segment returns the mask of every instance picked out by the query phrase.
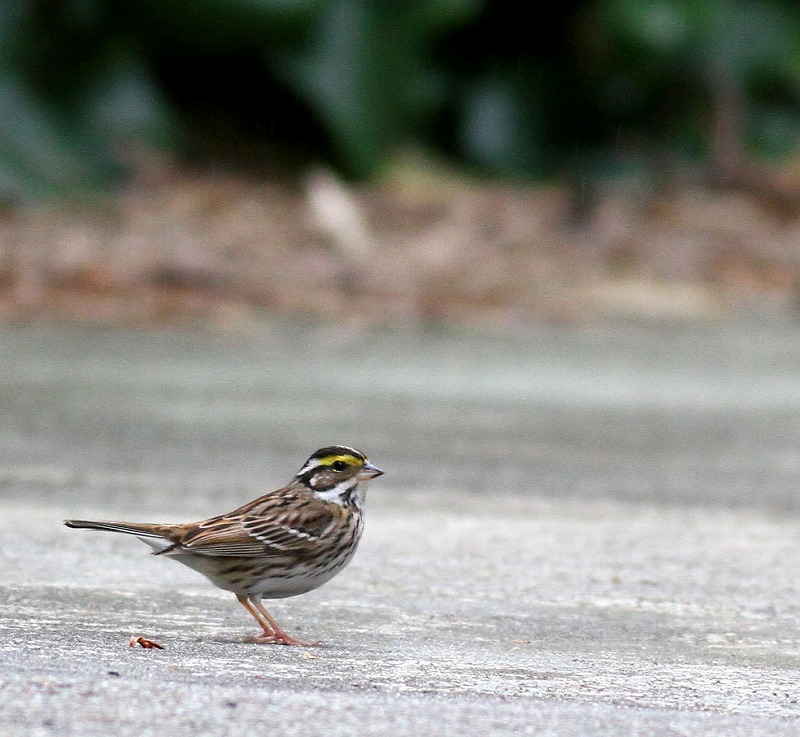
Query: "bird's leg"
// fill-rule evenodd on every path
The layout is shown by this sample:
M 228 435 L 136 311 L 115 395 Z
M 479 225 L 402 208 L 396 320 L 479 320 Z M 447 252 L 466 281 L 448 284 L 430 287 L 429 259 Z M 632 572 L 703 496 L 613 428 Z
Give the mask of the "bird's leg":
M 265 634 L 256 638 L 258 642 L 270 642 L 283 645 L 304 646 L 317 646 L 320 642 L 312 641 L 303 641 L 293 637 L 282 629 L 257 598 L 251 597 L 249 603 L 258 610 L 263 617 L 268 623 L 272 630 L 271 634 Z
M 255 639 L 260 642 L 268 640 L 260 638 L 268 638 L 273 637 L 277 634 L 270 625 L 268 620 L 263 617 L 261 613 L 251 602 L 246 596 L 241 595 L 237 595 L 237 599 L 256 620 L 262 628 L 264 633 Z

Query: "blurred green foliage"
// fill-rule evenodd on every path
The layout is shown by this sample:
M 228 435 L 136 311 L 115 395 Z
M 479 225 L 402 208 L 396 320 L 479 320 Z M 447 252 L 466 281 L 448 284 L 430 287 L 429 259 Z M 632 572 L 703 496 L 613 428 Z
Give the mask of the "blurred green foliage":
M 730 130 L 736 142 L 761 155 L 780 155 L 796 148 L 800 129 L 800 9 L 794 0 L 589 0 L 568 2 L 544 11 L 503 0 L 185 0 L 0 0 L 0 194 L 11 200 L 101 188 L 125 177 L 128 163 L 138 150 L 162 149 L 180 156 L 239 157 L 268 166 L 273 151 L 286 148 L 304 159 L 326 159 L 349 177 L 372 176 L 403 149 L 421 149 L 481 172 L 528 177 L 564 176 L 572 170 L 605 174 L 647 164 L 648 157 L 666 155 L 700 160 L 713 156 L 720 130 Z

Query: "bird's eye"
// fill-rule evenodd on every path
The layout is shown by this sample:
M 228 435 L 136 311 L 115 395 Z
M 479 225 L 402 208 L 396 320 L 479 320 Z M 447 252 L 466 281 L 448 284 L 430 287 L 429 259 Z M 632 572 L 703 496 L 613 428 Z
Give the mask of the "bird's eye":
M 344 471 L 346 467 L 346 463 L 340 460 L 336 460 L 332 465 L 332 469 L 335 471 L 340 472 Z

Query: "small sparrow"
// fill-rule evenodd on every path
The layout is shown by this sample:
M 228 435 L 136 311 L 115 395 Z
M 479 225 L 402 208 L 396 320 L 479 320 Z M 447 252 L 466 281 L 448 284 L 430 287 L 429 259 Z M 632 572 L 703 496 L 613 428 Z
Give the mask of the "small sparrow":
M 261 603 L 262 598 L 275 599 L 295 596 L 312 590 L 327 582 L 347 565 L 352 558 L 362 534 L 365 482 L 385 473 L 369 462 L 363 453 L 347 446 L 330 446 L 316 451 L 288 484 L 228 513 L 195 523 L 163 524 L 105 521 L 65 520 L 67 527 L 111 531 L 135 535 L 155 549 L 154 554 L 170 557 L 205 575 L 218 587 L 232 592 L 259 624 L 264 632 L 255 638 L 255 642 L 307 646 L 319 644 L 297 639 L 284 631 Z

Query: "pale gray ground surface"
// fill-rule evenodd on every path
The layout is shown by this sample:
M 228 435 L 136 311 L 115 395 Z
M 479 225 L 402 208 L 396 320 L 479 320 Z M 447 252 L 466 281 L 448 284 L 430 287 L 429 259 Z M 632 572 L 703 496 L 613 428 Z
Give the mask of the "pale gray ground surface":
M 789 325 L 600 328 L 488 338 L 456 333 L 358 335 L 314 328 L 282 328 L 253 337 L 25 329 L 0 332 L 0 735 L 150 735 L 154 734 L 385 735 L 775 735 L 800 734 L 800 592 L 796 577 L 800 535 L 800 329 Z M 366 537 L 353 565 L 329 585 L 305 596 L 272 604 L 273 612 L 291 632 L 326 642 L 314 650 L 248 644 L 256 626 L 233 598 L 183 566 L 155 558 L 134 538 L 65 529 L 60 523 L 66 515 L 163 521 L 198 519 L 232 507 L 286 481 L 312 450 L 331 441 L 357 445 L 388 473 L 371 486 Z M 131 633 L 157 639 L 163 652 L 128 648 Z

